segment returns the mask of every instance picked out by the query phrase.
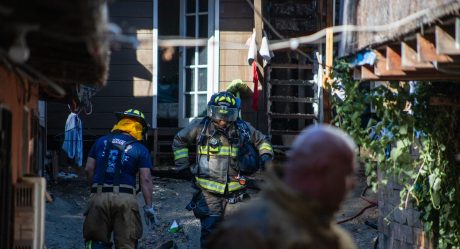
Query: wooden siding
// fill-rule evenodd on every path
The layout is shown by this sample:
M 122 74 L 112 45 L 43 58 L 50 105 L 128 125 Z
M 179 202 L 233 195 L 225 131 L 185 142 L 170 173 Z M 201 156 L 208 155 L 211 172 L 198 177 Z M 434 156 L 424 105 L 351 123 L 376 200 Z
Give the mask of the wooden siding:
M 220 31 L 252 31 L 253 25 L 253 11 L 245 0 L 224 0 L 220 2 Z
M 220 2 L 220 41 L 221 45 L 220 50 L 220 71 L 220 90 L 225 90 L 229 83 L 234 79 L 239 78 L 246 82 L 252 82 L 252 75 L 250 71 L 251 67 L 247 64 L 247 47 L 244 45 L 249 37 L 251 36 L 253 28 L 253 11 L 245 0 L 225 0 Z M 229 43 L 229 47 L 225 45 Z M 239 46 L 235 46 L 235 44 L 239 44 Z
M 242 117 L 249 122 L 255 127 L 264 131 L 266 127 L 263 123 L 263 117 L 265 112 L 264 99 L 264 92 L 261 91 L 263 84 L 263 78 L 260 76 L 259 89 L 259 115 L 252 108 L 252 94 L 254 85 L 252 81 L 252 67 L 248 64 L 247 59 L 248 48 L 245 44 L 248 39 L 252 34 L 254 26 L 254 11 L 245 0 L 224 0 L 220 2 L 220 63 L 219 67 L 220 77 L 220 90 L 225 90 L 233 79 L 241 79 L 247 84 L 251 91 L 242 95 Z
M 121 111 L 132 108 L 138 109 L 144 112 L 149 123 L 151 122 L 152 99 L 152 66 L 153 62 L 152 53 L 153 5 L 153 1 L 149 0 L 120 0 L 109 4 L 109 20 L 120 26 L 125 34 L 135 35 L 139 41 L 139 46 L 135 49 L 127 45 L 123 45 L 118 49 L 113 49 L 111 56 L 108 80 L 106 86 L 102 87 L 92 99 L 92 113 L 88 116 L 82 110 L 79 116 L 82 120 L 83 132 L 83 136 L 100 135 L 106 134 L 113 126 L 116 121 L 114 112 Z M 65 105 L 48 103 L 48 134 L 53 137 L 57 134 L 62 134 L 64 130 L 66 120 L 70 110 Z
M 33 84 L 24 79 L 19 81 L 16 75 L 10 71 L 6 70 L 4 66 L 0 64 L 0 85 L 3 90 L 0 93 L 0 104 L 6 107 L 12 114 L 11 158 L 12 172 L 12 182 L 16 183 L 23 175 L 32 173 L 30 167 L 30 160 L 26 160 L 26 165 L 24 165 L 24 156 L 27 158 L 31 156 L 33 152 L 33 146 L 29 146 L 34 143 L 34 139 L 31 135 L 31 126 L 32 128 L 31 117 L 38 112 L 38 84 Z M 25 120 L 25 110 L 28 109 L 29 113 L 28 120 Z M 31 98 L 27 99 L 26 90 Z M 24 125 L 28 125 L 28 129 L 24 130 Z

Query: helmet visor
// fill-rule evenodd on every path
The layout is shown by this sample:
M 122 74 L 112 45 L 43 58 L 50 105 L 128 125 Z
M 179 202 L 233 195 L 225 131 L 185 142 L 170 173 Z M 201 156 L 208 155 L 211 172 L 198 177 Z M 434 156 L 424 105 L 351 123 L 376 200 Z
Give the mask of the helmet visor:
M 215 106 L 211 105 L 213 106 L 208 106 L 207 113 L 208 111 L 208 116 L 215 120 L 223 120 L 231 122 L 236 121 L 236 120 L 238 116 L 238 108 L 232 108 L 224 106 Z

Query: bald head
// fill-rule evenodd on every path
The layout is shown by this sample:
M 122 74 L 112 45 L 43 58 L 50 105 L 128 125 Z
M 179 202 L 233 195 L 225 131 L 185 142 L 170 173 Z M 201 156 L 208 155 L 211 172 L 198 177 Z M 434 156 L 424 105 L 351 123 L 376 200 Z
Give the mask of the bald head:
M 324 206 L 336 211 L 348 191 L 352 188 L 354 175 L 356 158 L 355 154 L 356 146 L 352 139 L 341 130 L 327 125 L 319 125 L 317 126 L 312 126 L 305 130 L 296 138 L 288 155 L 288 159 L 286 164 L 284 180 L 291 188 L 321 202 Z
M 320 125 L 316 126 L 311 126 L 305 130 L 296 138 L 288 155 L 288 160 L 297 162 L 295 163 L 289 163 L 288 166 L 293 167 L 300 167 L 302 170 L 308 167 L 329 167 L 332 165 L 326 164 L 319 164 L 315 163 L 317 159 L 322 159 L 326 158 L 331 161 L 338 159 L 343 159 L 351 157 L 354 157 L 356 146 L 353 140 L 345 133 L 340 129 L 327 125 Z M 298 159 L 302 159 L 299 163 Z M 308 159 L 304 162 L 303 159 Z

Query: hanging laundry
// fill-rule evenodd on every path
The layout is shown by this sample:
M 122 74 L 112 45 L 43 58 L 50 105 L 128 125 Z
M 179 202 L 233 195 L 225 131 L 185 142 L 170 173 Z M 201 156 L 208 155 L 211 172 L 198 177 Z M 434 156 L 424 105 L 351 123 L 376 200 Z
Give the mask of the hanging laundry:
M 274 57 L 273 51 L 271 51 L 269 47 L 267 35 L 266 34 L 264 30 L 264 35 L 261 42 L 261 46 L 259 52 L 259 53 L 265 62 L 269 62 L 270 61 L 272 57 Z
M 80 119 L 77 114 L 72 112 L 68 116 L 65 127 L 65 134 L 63 143 L 62 148 L 70 159 L 74 159 L 76 165 L 81 167 L 83 163 L 83 155 L 82 124 Z
M 257 58 L 257 50 L 256 39 L 256 35 L 255 31 L 254 31 L 250 38 L 247 40 L 246 45 L 249 46 L 247 59 L 249 65 L 252 65 L 252 62 L 256 60 Z

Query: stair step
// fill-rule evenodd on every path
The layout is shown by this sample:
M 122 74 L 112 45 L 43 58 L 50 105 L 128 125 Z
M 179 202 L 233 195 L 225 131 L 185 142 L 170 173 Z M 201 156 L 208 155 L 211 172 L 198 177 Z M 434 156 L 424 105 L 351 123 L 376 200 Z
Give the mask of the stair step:
M 279 118 L 296 119 L 316 119 L 316 116 L 313 114 L 295 113 L 276 113 L 268 112 L 268 115 L 273 118 Z
M 169 135 L 174 136 L 180 129 L 181 128 L 175 127 L 171 127 L 173 128 L 167 127 L 159 127 L 155 129 L 158 135 L 161 136 L 165 136 Z
M 296 80 L 290 79 L 288 80 L 272 79 L 271 80 L 267 82 L 272 85 L 289 86 L 314 86 L 314 82 L 313 82 L 310 80 Z
M 269 133 L 273 135 L 296 135 L 300 133 L 302 131 L 296 130 L 270 130 L 270 132 Z
M 281 150 L 289 150 L 290 148 L 290 146 L 282 145 L 272 145 L 273 150 L 274 149 Z
M 173 139 L 165 141 L 159 141 L 161 140 L 157 141 L 158 145 L 172 145 L 173 141 L 171 140 Z
M 282 96 L 273 96 L 269 97 L 269 100 L 275 102 L 289 102 L 306 103 L 314 103 L 316 102 L 314 98 L 308 97 L 300 97 Z
M 275 69 L 312 69 L 313 67 L 313 65 L 311 64 L 270 64 L 270 68 Z

